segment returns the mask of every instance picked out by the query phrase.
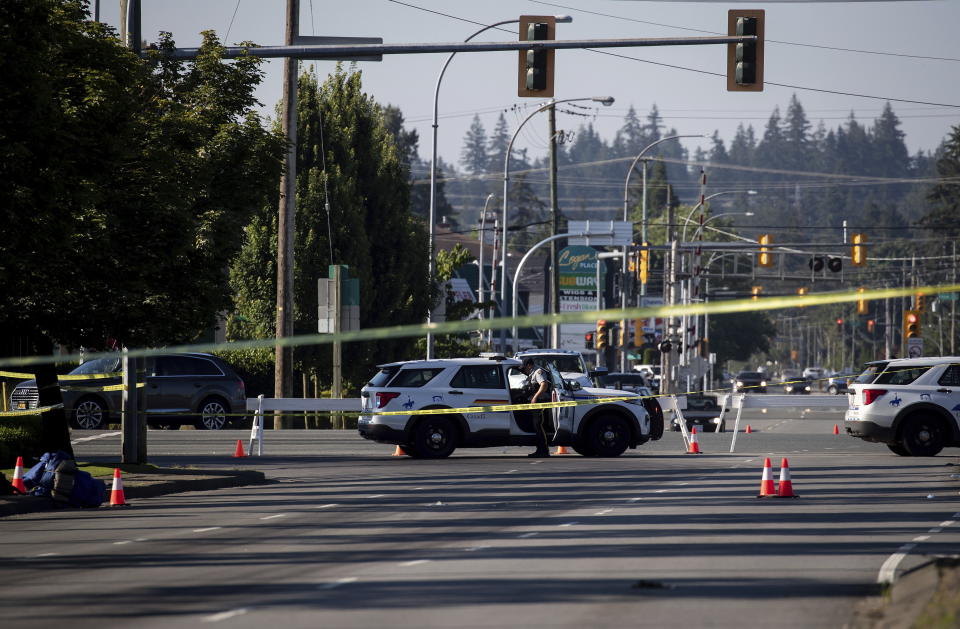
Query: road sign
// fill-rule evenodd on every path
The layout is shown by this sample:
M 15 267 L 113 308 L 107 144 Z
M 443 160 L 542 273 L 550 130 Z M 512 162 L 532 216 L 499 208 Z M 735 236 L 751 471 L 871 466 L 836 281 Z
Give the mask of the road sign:
M 912 358 L 923 357 L 923 337 L 917 338 L 907 338 L 907 357 Z
M 597 306 L 597 251 L 591 247 L 580 245 L 571 245 L 561 250 L 558 255 L 559 295 L 561 312 L 576 312 L 596 310 Z M 603 276 L 604 266 L 601 266 L 601 285 Z
M 567 232 L 571 234 L 589 233 L 593 235 L 580 237 L 572 236 L 567 240 L 571 245 L 627 247 L 632 244 L 633 229 L 630 221 L 588 221 L 569 221 Z

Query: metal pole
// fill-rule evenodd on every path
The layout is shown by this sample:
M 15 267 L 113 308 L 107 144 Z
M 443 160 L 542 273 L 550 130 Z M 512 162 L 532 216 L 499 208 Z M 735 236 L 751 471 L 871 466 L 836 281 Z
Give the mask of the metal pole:
M 284 93 L 282 117 L 282 132 L 287 141 L 284 171 L 282 177 L 278 212 L 276 337 L 280 339 L 294 335 L 294 310 L 293 306 L 294 254 L 296 202 L 296 178 L 298 61 L 288 56 L 284 61 Z M 275 397 L 290 397 L 293 349 L 279 344 L 275 350 Z M 287 0 L 285 42 L 291 46 L 299 31 L 299 0 Z M 283 428 L 282 416 L 274 416 L 274 428 Z
M 437 78 L 434 94 L 432 130 L 432 147 L 430 171 L 430 186 L 428 228 L 429 232 L 428 255 L 428 285 L 432 288 L 436 270 L 434 254 L 436 222 L 436 167 L 438 147 L 438 106 L 440 86 L 446 70 L 457 52 L 452 52 L 445 61 Z M 519 19 L 511 19 L 488 25 L 471 34 L 463 41 L 468 42 L 478 35 L 488 30 L 504 24 L 517 23 Z M 426 359 L 431 360 L 433 356 L 434 336 L 432 332 L 428 330 L 426 337 Z M 426 319 L 428 324 L 432 322 L 432 303 L 428 308 Z
M 559 234 L 559 213 L 557 193 L 557 165 L 556 110 L 554 105 L 549 108 L 548 123 L 548 130 L 550 141 L 550 195 L 551 217 L 551 235 Z M 559 302 L 559 278 L 557 266 L 558 256 L 557 241 L 550 241 L 550 285 L 551 305 L 550 310 L 554 315 L 559 314 L 560 309 Z M 559 325 L 555 320 L 550 327 L 550 347 L 560 348 L 560 332 Z
M 488 204 L 494 195 L 491 192 L 486 198 L 481 216 L 479 259 L 478 296 L 478 301 L 482 304 L 485 300 L 485 286 L 486 280 L 484 266 L 485 232 L 485 226 Z M 485 308 L 480 308 L 479 317 L 482 320 L 486 318 L 485 313 Z M 492 259 L 496 260 L 495 252 Z M 481 332 L 481 341 L 484 336 Z

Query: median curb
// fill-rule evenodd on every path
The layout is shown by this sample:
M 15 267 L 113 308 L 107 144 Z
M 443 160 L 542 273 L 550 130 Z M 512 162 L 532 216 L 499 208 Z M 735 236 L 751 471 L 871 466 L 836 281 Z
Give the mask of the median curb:
M 269 483 L 263 472 L 252 470 L 218 470 L 174 469 L 162 474 L 128 474 L 123 477 L 124 495 L 127 501 L 193 491 L 206 491 L 234 487 Z M 64 506 L 47 497 L 31 496 L 0 496 L 0 517 L 64 509 L 76 510 L 76 507 Z M 112 478 L 103 478 L 107 485 L 107 493 L 103 507 L 108 506 Z

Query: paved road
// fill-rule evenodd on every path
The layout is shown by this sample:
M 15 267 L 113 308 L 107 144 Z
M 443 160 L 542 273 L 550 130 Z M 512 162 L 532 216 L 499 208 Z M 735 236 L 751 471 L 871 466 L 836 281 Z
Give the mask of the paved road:
M 140 500 L 128 509 L 57 512 L 0 520 L 5 585 L 0 591 L 0 622 L 7 626 L 44 627 L 68 619 L 76 627 L 194 627 L 205 623 L 234 627 L 536 627 L 711 626 L 842 627 L 861 597 L 876 593 L 879 571 L 910 568 L 930 554 L 955 554 L 960 548 L 960 487 L 957 448 L 930 459 L 899 458 L 880 446 L 831 434 L 836 415 L 751 413 L 743 418 L 755 432 L 738 436 L 736 453 L 729 453 L 731 433 L 701 435 L 702 456 L 684 455 L 677 432 L 617 459 L 586 459 L 576 455 L 531 461 L 523 448 L 463 450 L 444 461 L 420 461 L 391 456 L 393 448 L 361 441 L 350 431 L 267 431 L 264 458 L 230 459 L 241 432 L 150 431 L 150 456 L 155 463 L 256 467 L 278 482 L 270 485 Z M 756 499 L 763 457 L 789 458 L 797 499 Z M 79 433 L 78 457 L 116 455 L 120 437 L 106 433 Z

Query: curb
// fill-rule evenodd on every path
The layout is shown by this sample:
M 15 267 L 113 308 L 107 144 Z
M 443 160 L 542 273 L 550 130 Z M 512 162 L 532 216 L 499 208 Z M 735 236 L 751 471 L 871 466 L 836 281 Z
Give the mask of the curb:
M 124 495 L 127 500 L 134 499 L 149 498 L 178 493 L 197 491 L 204 491 L 250 485 L 265 484 L 269 482 L 263 472 L 251 470 L 223 471 L 218 470 L 198 470 L 189 478 L 168 479 L 161 475 L 152 476 L 148 475 L 130 476 L 124 479 Z M 0 496 L 0 518 L 13 515 L 18 515 L 64 509 L 76 510 L 76 507 L 63 506 L 46 497 L 29 496 Z M 107 499 L 103 506 L 109 505 L 110 479 L 105 479 L 107 486 Z

